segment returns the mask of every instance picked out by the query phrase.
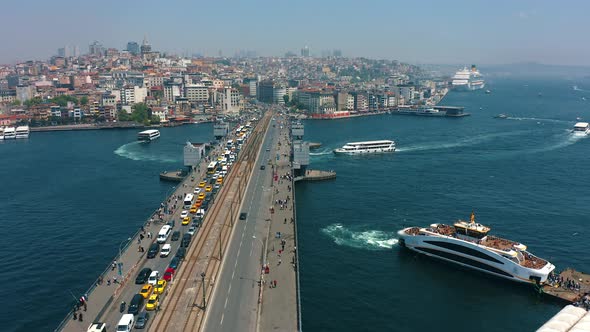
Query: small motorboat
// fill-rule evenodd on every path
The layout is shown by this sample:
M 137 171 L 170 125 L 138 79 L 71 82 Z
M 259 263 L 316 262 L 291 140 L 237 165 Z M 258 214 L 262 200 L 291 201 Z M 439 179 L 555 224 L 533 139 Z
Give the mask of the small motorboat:
M 486 94 L 490 94 L 492 92 L 490 90 L 486 90 L 485 92 Z
M 495 116 L 494 117 L 494 118 L 503 119 L 505 119 L 509 117 L 505 114 L 499 114 Z

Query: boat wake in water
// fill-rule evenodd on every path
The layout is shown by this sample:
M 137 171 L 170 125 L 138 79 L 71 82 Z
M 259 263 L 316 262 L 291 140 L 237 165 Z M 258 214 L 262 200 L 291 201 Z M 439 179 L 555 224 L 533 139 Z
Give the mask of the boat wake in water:
M 310 156 L 314 156 L 331 155 L 333 153 L 332 150 L 323 150 L 319 152 L 310 152 L 309 154 Z
M 553 143 L 537 149 L 533 149 L 526 152 L 534 153 L 545 152 L 560 149 L 572 145 L 588 136 L 574 136 L 569 129 L 566 133 L 560 134 L 555 136 L 557 142 Z
M 504 118 L 508 120 L 528 121 L 546 122 L 559 123 L 572 123 L 573 121 L 562 120 L 554 119 L 543 118 L 523 117 L 514 117 L 508 116 L 510 117 Z
M 512 132 L 491 133 L 489 134 L 479 135 L 467 138 L 461 139 L 455 142 L 437 143 L 427 143 L 405 146 L 407 147 L 401 147 L 396 150 L 398 152 L 405 152 L 422 151 L 444 149 L 448 149 L 460 147 L 469 146 L 480 144 L 493 139 L 501 137 L 519 135 L 527 131 L 514 131 Z
M 151 155 L 144 152 L 140 150 L 142 144 L 144 144 L 143 142 L 135 141 L 123 145 L 118 148 L 114 151 L 115 154 L 121 157 L 136 161 L 152 161 L 170 163 L 175 163 L 181 161 L 173 158 L 168 158 L 158 155 Z
M 322 229 L 321 232 L 333 239 L 336 244 L 360 249 L 377 250 L 390 249 L 398 243 L 395 232 L 386 232 L 374 230 L 362 231 L 353 231 L 340 224 L 332 224 Z

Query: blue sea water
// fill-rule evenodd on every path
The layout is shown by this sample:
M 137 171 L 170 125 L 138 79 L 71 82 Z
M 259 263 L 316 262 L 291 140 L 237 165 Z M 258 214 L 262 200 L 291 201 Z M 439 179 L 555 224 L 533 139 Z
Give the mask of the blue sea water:
M 299 238 L 303 329 L 312 331 L 533 331 L 561 308 L 561 304 L 538 298 L 532 288 L 486 276 L 432 260 L 398 248 L 396 231 L 404 227 L 427 225 L 437 222 L 451 223 L 460 218 L 466 219 L 474 210 L 479 222 L 489 225 L 495 234 L 527 244 L 532 252 L 551 261 L 560 269 L 571 266 L 583 271 L 590 271 L 588 216 L 590 212 L 589 162 L 590 138 L 573 138 L 570 132 L 578 116 L 590 120 L 590 106 L 582 97 L 590 98 L 590 85 L 586 82 L 574 82 L 567 80 L 529 80 L 500 78 L 488 80 L 489 95 L 481 91 L 466 93 L 451 92 L 442 104 L 462 106 L 473 115 L 462 118 L 434 118 L 388 115 L 330 121 L 305 121 L 306 140 L 323 143 L 322 148 L 312 152 L 310 168 L 336 170 L 338 179 L 328 182 L 298 184 L 296 189 Z M 395 139 L 398 149 L 395 153 L 369 156 L 336 156 L 330 152 L 348 141 Z M 492 118 L 499 113 L 509 114 L 508 120 Z
M 457 119 L 380 116 L 330 121 L 306 121 L 306 140 L 322 142 L 323 147 L 311 156 L 312 168 L 336 170 L 338 177 L 334 181 L 297 184 L 296 190 L 299 238 L 303 324 L 305 331 L 532 331 L 560 309 L 562 305 L 539 299 L 530 288 L 467 271 L 403 251 L 397 246 L 396 231 L 402 227 L 467 218 L 473 209 L 479 221 L 492 227 L 494 233 L 527 244 L 532 252 L 550 260 L 560 268 L 571 266 L 590 273 L 588 217 L 590 208 L 590 190 L 587 186 L 590 138 L 574 139 L 569 133 L 577 117 L 590 118 L 589 104 L 580 97 L 590 100 L 590 81 L 499 79 L 487 80 L 492 93 L 449 93 L 444 104 L 465 106 L 471 116 Z M 28 141 L 0 142 L 0 218 L 6 231 L 1 245 L 0 276 L 5 283 L 1 296 L 4 309 L 0 321 L 3 331 L 52 330 L 64 317 L 73 298 L 84 292 L 118 252 L 119 243 L 134 233 L 174 186 L 158 180 L 159 171 L 178 169 L 182 164 L 182 148 L 187 140 L 206 142 L 213 138 L 210 124 L 161 129 L 162 138 L 149 144 L 135 143 L 136 131 L 96 131 L 33 133 Z M 334 156 L 330 150 L 350 141 L 389 138 L 396 140 L 399 150 L 392 154 L 357 157 Z M 510 114 L 510 120 L 492 119 L 498 113 Z

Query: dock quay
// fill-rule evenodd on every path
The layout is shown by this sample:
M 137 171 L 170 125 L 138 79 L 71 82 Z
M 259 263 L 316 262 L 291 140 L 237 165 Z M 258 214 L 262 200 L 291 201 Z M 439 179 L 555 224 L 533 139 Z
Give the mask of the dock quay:
M 60 131 L 66 131 L 89 130 L 95 130 L 118 129 L 142 129 L 146 127 L 142 124 L 131 122 L 109 122 L 111 123 L 91 124 L 86 124 L 64 125 L 49 126 L 39 127 L 30 127 L 30 132 L 37 132 Z
M 182 182 L 183 179 L 188 175 L 188 171 L 179 170 L 175 170 L 173 171 L 165 171 L 161 172 L 159 176 L 162 181 L 178 182 Z
M 542 286 L 540 290 L 544 294 L 557 299 L 565 301 L 569 303 L 575 303 L 581 300 L 586 295 L 590 295 L 590 275 L 585 273 L 580 272 L 570 268 L 568 268 L 558 274 L 556 278 L 557 280 Z
M 320 181 L 334 179 L 336 178 L 336 172 L 332 171 L 314 170 L 307 170 L 305 174 L 305 175 L 294 178 L 294 182 L 305 181 Z

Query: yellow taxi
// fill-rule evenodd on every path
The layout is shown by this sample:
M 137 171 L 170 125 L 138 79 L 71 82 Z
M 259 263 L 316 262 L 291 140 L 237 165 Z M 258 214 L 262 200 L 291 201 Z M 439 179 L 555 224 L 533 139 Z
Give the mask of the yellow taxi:
M 206 182 L 205 181 L 201 181 L 198 185 L 198 187 L 202 188 L 206 186 Z
M 217 184 L 222 184 L 223 182 L 223 177 L 219 177 L 216 181 Z
M 206 193 L 207 192 L 211 192 L 212 190 L 212 186 L 211 185 L 207 185 L 205 188 Z
M 139 293 L 144 299 L 146 299 L 151 295 L 153 290 L 153 286 L 151 284 L 147 284 L 143 286 Z
M 189 212 L 194 214 L 195 213 L 196 213 L 197 208 L 194 204 L 190 209 Z
M 159 296 L 158 294 L 154 294 L 150 296 L 148 301 L 146 305 L 146 309 L 147 311 L 156 310 L 159 304 Z
M 206 195 L 205 193 L 200 193 L 198 197 L 199 200 L 201 200 L 205 199 Z M 211 191 L 210 188 L 210 186 L 208 186 L 204 189 L 207 191 Z
M 198 208 L 201 207 L 203 201 L 200 199 L 199 199 L 194 203 L 193 207 L 194 207 Z
M 191 221 L 191 220 L 190 216 L 188 216 L 182 219 L 182 225 L 188 225 Z M 196 214 L 196 211 L 195 212 Z
M 167 285 L 167 281 L 163 279 L 159 279 L 154 289 L 153 293 L 158 294 L 163 294 L 165 290 Z

